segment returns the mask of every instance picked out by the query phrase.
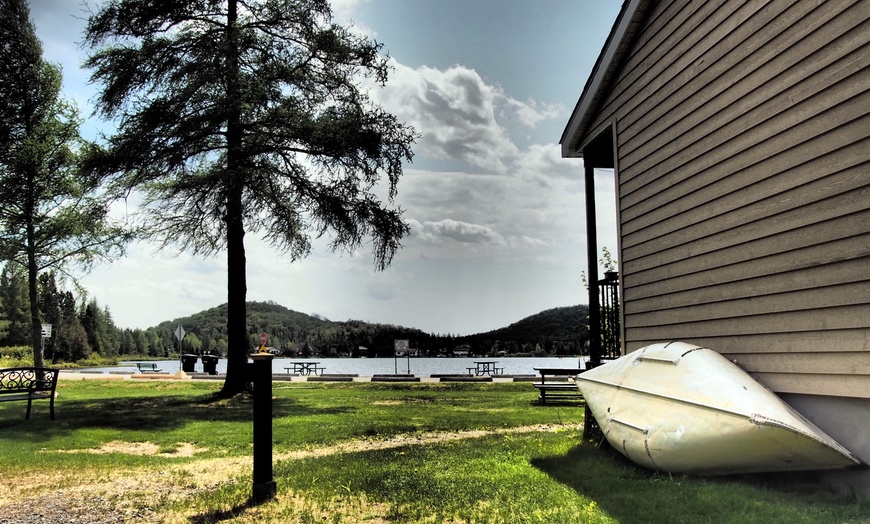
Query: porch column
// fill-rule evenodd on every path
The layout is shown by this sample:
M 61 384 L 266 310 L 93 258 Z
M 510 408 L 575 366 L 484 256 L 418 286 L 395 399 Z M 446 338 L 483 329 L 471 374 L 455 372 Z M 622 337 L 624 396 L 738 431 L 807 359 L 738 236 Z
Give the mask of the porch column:
M 598 366 L 601 362 L 601 330 L 598 277 L 597 242 L 597 230 L 595 196 L 594 169 L 589 159 L 584 159 L 585 180 L 586 218 L 587 253 L 587 277 L 589 296 L 589 322 L 588 331 L 589 335 L 590 367 Z

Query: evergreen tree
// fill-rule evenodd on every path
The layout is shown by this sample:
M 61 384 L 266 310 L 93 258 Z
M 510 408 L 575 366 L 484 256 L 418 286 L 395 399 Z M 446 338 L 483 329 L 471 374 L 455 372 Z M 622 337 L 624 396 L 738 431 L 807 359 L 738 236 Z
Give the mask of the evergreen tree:
M 86 332 L 79 319 L 74 295 L 68 291 L 59 292 L 59 299 L 60 319 L 57 327 L 53 334 L 54 342 L 54 353 L 53 358 L 54 362 L 64 361 L 73 362 L 90 357 L 92 352 Z
M 54 360 L 54 349 L 56 344 L 57 336 L 56 330 L 60 328 L 61 313 L 60 304 L 60 295 L 57 286 L 54 271 L 39 274 L 39 309 L 44 323 L 52 325 L 52 337 L 42 338 L 44 357 L 50 361 Z
M 133 330 L 134 350 L 136 355 L 144 356 L 148 356 L 150 353 L 150 347 L 148 342 L 148 338 L 145 334 L 143 330 L 139 329 Z
M 81 324 L 85 330 L 90 345 L 93 352 L 98 353 L 103 356 L 114 356 L 118 355 L 120 343 L 118 331 L 107 308 L 101 309 L 96 299 L 91 299 L 82 309 L 79 316 Z
M 29 345 L 31 341 L 31 321 L 28 313 L 29 309 L 26 280 L 21 269 L 12 264 L 7 263 L 0 274 L 0 298 L 2 302 L 5 319 L 9 322 L 7 336 L 3 341 L 4 345 L 13 346 Z
M 136 351 L 134 338 L 132 329 L 125 329 L 122 334 L 121 338 L 120 353 L 122 355 L 134 355 Z
M 166 2 L 143 0 L 110 0 L 89 20 L 85 40 L 94 50 L 85 65 L 93 70 L 92 80 L 103 85 L 97 103 L 101 115 L 117 119 L 117 131 L 103 151 L 95 151 L 87 165 L 98 174 L 117 174 L 121 191 L 142 190 L 147 222 L 162 241 L 204 255 L 226 252 L 228 285 L 227 330 L 229 351 L 224 396 L 242 391 L 245 384 L 244 367 L 252 347 L 246 320 L 246 262 L 244 242 L 245 231 L 259 231 L 294 260 L 309 254 L 312 237 L 333 233 L 332 248 L 354 250 L 371 237 L 376 269 L 387 267 L 409 228 L 392 204 L 404 162 L 411 160 L 415 132 L 372 103 L 358 83 L 362 75 L 384 84 L 389 72 L 388 59 L 379 54 L 381 45 L 334 23 L 327 0 L 197 0 Z M 376 193 L 382 178 L 386 179 L 387 206 Z
M 14 262 L 26 269 L 31 323 L 31 340 L 34 352 L 34 366 L 44 365 L 41 347 L 41 320 L 38 303 L 38 274 L 46 269 L 57 268 L 65 272 L 71 263 L 88 267 L 98 259 L 120 253 L 122 243 L 125 238 L 120 229 L 106 225 L 107 203 L 94 196 L 100 179 L 75 173 L 77 150 L 83 146 L 79 134 L 79 118 L 75 108 L 60 97 L 61 75 L 59 67 L 43 60 L 41 43 L 36 37 L 26 0 L 0 0 L 0 140 L 0 258 Z

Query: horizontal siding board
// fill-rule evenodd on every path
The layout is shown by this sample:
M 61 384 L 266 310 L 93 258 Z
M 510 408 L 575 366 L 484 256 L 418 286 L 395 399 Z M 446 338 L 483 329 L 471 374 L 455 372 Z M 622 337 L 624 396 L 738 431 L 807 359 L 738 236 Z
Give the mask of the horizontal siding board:
M 854 261 L 870 265 L 870 257 L 867 253 L 870 249 L 870 234 L 866 234 L 817 245 L 810 246 L 791 252 L 773 254 L 757 260 L 749 260 L 726 266 L 720 266 L 674 278 L 644 280 L 652 271 L 641 274 L 624 273 L 623 294 L 625 304 L 629 304 L 634 300 L 648 298 L 659 301 L 665 308 L 670 294 L 688 290 L 694 290 L 722 286 L 755 278 L 762 278 L 774 275 L 797 273 L 805 269 L 821 267 L 842 262 Z
M 633 261 L 630 267 L 635 271 L 683 260 L 687 258 L 720 251 L 731 246 L 741 246 L 756 241 L 773 242 L 783 249 L 791 249 L 813 240 L 805 237 L 813 232 L 821 234 L 818 238 L 826 238 L 830 228 L 845 224 L 853 234 L 870 231 L 870 217 L 866 213 L 870 208 L 870 185 L 866 185 L 852 190 L 807 203 L 799 207 L 766 216 L 765 211 L 775 211 L 777 207 L 787 207 L 791 202 L 775 202 L 771 199 L 767 208 L 762 204 L 754 210 L 758 213 L 747 212 L 743 221 L 739 212 L 715 218 L 691 227 L 681 229 L 637 245 L 623 246 L 622 256 Z M 852 173 L 851 182 L 855 184 L 870 184 L 870 169 L 866 165 Z M 800 238 L 795 238 L 795 231 L 806 231 L 806 235 L 800 234 Z M 824 223 L 838 221 L 836 225 Z M 791 232 L 791 243 L 787 240 Z
M 862 375 L 841 375 L 795 374 L 749 373 L 755 379 L 777 393 L 788 393 L 858 398 L 867 398 L 870 387 L 870 377 Z
M 776 313 L 783 314 L 840 306 L 855 305 L 861 306 L 870 303 L 870 280 L 860 281 L 822 288 L 798 290 L 776 294 L 757 296 L 749 295 L 739 299 L 687 306 L 657 309 L 631 315 L 630 326 L 637 327 L 663 326 L 697 322 L 709 322 L 727 319 L 743 319 L 747 321 L 754 321 L 754 316 Z M 865 324 L 870 329 L 870 317 Z
M 625 192 L 625 182 L 619 186 L 626 220 L 679 198 L 681 194 L 702 188 L 720 177 L 746 168 L 764 160 L 775 153 L 808 147 L 812 150 L 829 150 L 837 148 L 819 138 L 829 133 L 829 137 L 846 134 L 853 139 L 866 136 L 867 116 L 870 111 L 870 74 L 865 71 L 860 77 L 860 83 L 843 82 L 822 92 L 810 101 L 799 103 L 760 126 L 755 126 L 738 133 L 701 156 L 693 149 L 678 152 L 665 164 L 670 174 L 630 194 Z M 620 160 L 620 173 L 625 172 Z
M 806 202 L 808 198 L 822 198 L 864 185 L 867 178 L 867 163 L 870 159 L 870 137 L 844 137 L 857 142 L 845 144 L 831 141 L 827 142 L 829 148 L 841 147 L 817 156 L 807 158 L 786 152 L 774 155 L 746 169 L 735 172 L 728 176 L 721 176 L 699 190 L 687 193 L 676 200 L 652 209 L 632 220 L 624 220 L 621 229 L 624 236 L 623 245 L 627 247 L 655 238 L 656 233 L 651 227 L 667 220 L 668 227 L 674 231 L 699 223 L 706 218 L 737 211 L 745 217 L 772 206 L 766 200 L 786 201 L 793 206 Z M 759 218 L 773 213 L 763 211 L 752 218 Z M 870 118 L 865 124 L 870 128 Z M 853 169 L 864 164 L 860 170 Z
M 624 151 L 626 165 L 634 165 L 642 156 L 638 150 L 649 146 L 653 137 L 660 143 L 667 144 L 702 124 L 713 115 L 721 112 L 724 107 L 738 101 L 750 91 L 759 88 L 763 83 L 750 84 L 753 72 L 777 56 L 770 52 L 771 48 L 784 48 L 799 42 L 799 35 L 787 30 L 802 20 L 816 7 L 805 3 L 794 3 L 783 11 L 783 7 L 789 4 L 787 0 L 766 3 L 759 9 L 748 10 L 742 9 L 735 14 L 744 18 L 743 23 L 720 41 L 697 57 L 691 67 L 685 68 L 660 92 L 648 93 L 654 102 L 645 114 L 629 110 L 623 112 L 626 129 L 620 143 Z M 782 16 L 770 17 L 779 11 Z
M 764 6 L 765 2 L 755 0 L 747 2 L 733 1 L 721 3 L 711 12 L 714 2 L 702 2 L 703 6 L 676 32 L 669 36 L 670 47 L 658 60 L 639 72 L 639 77 L 636 83 L 643 86 L 638 94 L 665 103 L 687 79 L 697 75 L 698 71 L 707 67 L 703 57 L 707 56 L 711 63 L 715 63 L 717 51 L 730 41 L 736 33 L 738 41 L 744 38 L 737 32 L 745 20 Z M 656 120 L 662 113 L 658 103 L 643 103 L 635 97 L 628 97 L 620 106 L 619 113 L 622 117 L 628 134 L 636 120 Z M 630 75 L 625 80 L 633 81 Z
M 760 147 L 743 155 L 701 171 L 690 178 L 677 181 L 630 209 L 625 209 L 624 198 L 620 198 L 623 209 L 621 215 L 624 223 L 629 224 L 649 213 L 667 216 L 682 213 L 696 214 L 702 210 L 692 205 L 704 200 L 715 199 L 718 194 L 727 199 L 734 192 L 764 180 L 769 176 L 793 169 L 802 170 L 801 166 L 827 156 L 836 155 L 838 160 L 821 166 L 816 176 L 821 177 L 840 166 L 853 165 L 866 161 L 870 154 L 866 148 L 851 146 L 866 143 L 870 123 L 870 116 L 863 115 L 846 123 L 814 135 L 814 129 L 802 134 L 803 142 L 797 141 L 789 146 L 779 141 L 769 150 Z M 696 220 L 704 218 L 703 214 Z
M 852 49 L 861 47 L 867 40 L 862 28 L 841 36 L 846 29 L 858 25 L 864 27 L 863 19 L 844 14 L 835 20 L 837 27 L 819 26 L 821 22 L 811 18 L 814 30 L 809 41 L 799 39 L 807 26 L 803 23 L 796 25 L 797 30 L 784 32 L 781 38 L 770 42 L 770 48 L 763 48 L 759 54 L 747 57 L 747 61 L 754 59 L 759 63 L 743 62 L 733 71 L 722 77 L 723 86 L 714 90 L 706 89 L 702 100 L 684 101 L 680 109 L 690 119 L 685 125 L 692 124 L 679 137 L 646 132 L 642 139 L 652 142 L 646 146 L 650 154 L 627 157 L 623 150 L 633 146 L 620 137 L 620 164 L 632 174 L 625 179 L 625 194 L 630 195 L 672 170 L 682 171 L 684 165 L 691 165 L 691 161 L 713 149 L 740 149 L 745 144 L 731 140 L 733 134 L 724 131 L 737 118 L 748 128 L 758 125 L 764 114 L 750 113 L 756 106 L 776 97 L 781 92 L 793 86 L 780 78 L 790 70 L 800 71 L 806 68 L 806 59 L 833 39 Z M 663 114 L 664 123 L 680 126 L 680 114 Z M 668 172 L 654 168 L 667 164 Z M 683 93 L 680 98 L 685 98 L 690 93 Z M 693 117 L 695 112 L 702 113 Z M 822 63 L 830 62 L 831 58 Z
M 858 305 L 779 313 L 771 313 L 746 317 L 738 317 L 695 322 L 685 322 L 679 324 L 635 327 L 633 315 L 625 318 L 625 332 L 627 339 L 684 340 L 702 332 L 707 336 L 727 336 L 737 334 L 790 333 L 804 331 L 836 330 L 845 329 L 870 329 L 867 322 L 870 317 L 870 304 Z
M 800 25 L 798 30 L 781 33 L 781 26 L 761 34 L 777 36 L 758 49 L 722 44 L 733 56 L 732 70 L 722 71 L 716 82 L 699 89 L 693 86 L 663 97 L 656 96 L 649 106 L 657 109 L 650 119 L 638 122 L 644 133 L 636 138 L 631 136 L 631 112 L 625 115 L 621 124 L 630 128 L 620 136 L 620 160 L 623 168 L 645 174 L 626 181 L 625 192 L 629 194 L 658 175 L 650 168 L 668 161 L 668 152 L 689 150 L 700 153 L 733 134 L 726 128 L 737 120 L 742 124 L 759 123 L 768 117 L 757 108 L 765 103 L 767 112 L 776 111 L 778 102 L 771 91 L 771 85 L 789 86 L 790 98 L 808 97 L 798 91 L 809 89 L 800 82 L 837 57 L 845 55 L 866 42 L 866 26 L 862 24 L 843 35 L 848 25 L 854 26 L 861 20 L 846 13 L 835 32 L 826 28 L 827 17 L 813 20 L 813 26 Z M 795 4 L 795 13 L 788 19 L 792 22 L 799 22 L 808 10 L 816 7 L 804 2 Z M 807 59 L 826 46 L 842 46 L 841 51 Z M 810 28 L 816 31 L 808 41 L 800 39 Z M 771 25 L 780 26 L 782 22 L 778 19 Z M 839 9 L 853 2 L 845 2 Z M 828 9 L 830 15 L 835 9 Z
M 715 270 L 723 282 L 768 274 L 781 271 L 841 260 L 870 256 L 870 245 L 865 244 L 870 227 L 870 208 L 853 214 L 806 226 L 800 229 L 791 229 L 764 237 L 764 229 L 757 231 L 743 231 L 741 235 L 727 235 L 731 239 L 744 242 L 725 245 L 717 245 L 718 249 L 711 249 L 711 244 L 700 242 L 676 247 L 660 253 L 640 259 L 632 259 L 623 252 L 623 267 L 625 287 L 629 288 Z M 716 281 L 704 280 L 698 285 L 711 285 Z M 746 273 L 737 273 L 740 269 Z
M 814 373 L 840 375 L 863 375 L 870 376 L 870 360 L 865 352 L 839 352 L 835 354 L 815 352 L 813 353 L 791 353 L 785 359 L 781 353 L 759 353 L 725 354 L 729 359 L 734 360 L 742 368 L 758 373 L 805 373 L 811 369 Z
M 836 353 L 845 352 L 870 352 L 870 330 L 862 328 L 835 331 L 809 331 L 782 333 L 736 334 L 721 336 L 710 336 L 699 333 L 681 340 L 704 347 L 710 348 L 734 358 L 740 358 L 741 355 L 761 352 L 781 354 L 783 359 L 788 359 L 792 353 L 830 353 L 832 358 L 836 358 Z M 652 343 L 673 341 L 672 336 L 656 339 L 634 339 L 626 343 L 626 351 L 632 351 Z
M 863 258 L 843 261 L 821 266 L 815 266 L 799 270 L 780 273 L 773 273 L 757 277 L 707 286 L 700 288 L 690 288 L 682 287 L 675 292 L 644 298 L 633 298 L 624 302 L 623 308 L 626 315 L 631 315 L 664 309 L 725 302 L 746 297 L 758 297 L 770 295 L 780 295 L 787 292 L 830 287 L 870 279 L 870 260 Z

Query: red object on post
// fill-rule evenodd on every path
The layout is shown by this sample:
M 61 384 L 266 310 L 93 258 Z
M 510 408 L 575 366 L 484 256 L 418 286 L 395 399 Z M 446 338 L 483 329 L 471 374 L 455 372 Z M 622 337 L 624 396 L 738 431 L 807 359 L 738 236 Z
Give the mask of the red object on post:
M 262 332 L 260 336 L 260 339 L 261 345 L 265 345 L 267 341 L 267 336 L 266 332 Z

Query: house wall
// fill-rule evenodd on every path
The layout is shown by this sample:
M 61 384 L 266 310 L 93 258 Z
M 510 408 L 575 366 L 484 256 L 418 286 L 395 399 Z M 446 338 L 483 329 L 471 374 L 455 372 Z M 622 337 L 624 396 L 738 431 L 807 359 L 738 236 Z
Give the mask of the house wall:
M 866 399 L 829 397 L 806 395 L 782 394 L 783 399 L 808 418 L 815 424 L 866 462 L 870 462 L 870 434 L 867 430 L 867 425 L 870 418 L 870 400 Z M 844 495 L 870 495 L 870 473 L 865 468 L 855 470 L 834 470 L 822 473 L 820 480 Z
M 625 351 L 658 341 L 681 340 L 712 347 L 735 361 L 776 392 L 870 399 L 870 0 L 827 0 L 713 1 L 661 0 L 648 11 L 640 40 L 634 45 L 585 136 L 593 136 L 615 122 Z

